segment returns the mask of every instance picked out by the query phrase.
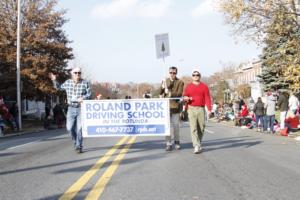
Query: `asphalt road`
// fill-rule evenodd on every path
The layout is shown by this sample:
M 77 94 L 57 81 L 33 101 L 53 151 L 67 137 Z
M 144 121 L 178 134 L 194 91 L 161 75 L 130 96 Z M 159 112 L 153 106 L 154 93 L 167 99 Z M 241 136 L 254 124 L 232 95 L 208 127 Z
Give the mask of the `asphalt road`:
M 205 149 L 203 153 L 194 155 L 192 147 L 188 125 L 181 127 L 182 149 L 169 152 L 164 151 L 164 140 L 160 137 L 96 138 L 84 140 L 84 153 L 78 155 L 73 149 L 71 139 L 65 130 L 56 130 L 7 138 L 0 138 L 0 200 L 36 199 L 92 199 L 115 200 L 217 200 L 252 200 L 295 200 L 300 199 L 300 143 L 292 139 L 285 137 L 257 133 L 251 130 L 245 130 L 216 123 L 208 123 L 203 145 Z

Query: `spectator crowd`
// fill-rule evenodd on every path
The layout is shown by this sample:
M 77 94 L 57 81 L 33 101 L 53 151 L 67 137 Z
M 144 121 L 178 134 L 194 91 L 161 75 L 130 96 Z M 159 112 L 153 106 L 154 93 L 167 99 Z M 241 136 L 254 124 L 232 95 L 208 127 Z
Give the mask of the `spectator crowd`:
M 300 129 L 299 121 L 300 111 L 299 95 L 298 97 L 293 93 L 289 93 L 285 91 L 277 92 L 268 91 L 264 97 L 259 97 L 256 99 L 251 98 L 247 100 L 241 97 L 228 103 L 213 103 L 212 108 L 212 115 L 218 122 L 223 121 L 233 121 L 235 125 L 246 129 L 254 129 L 259 132 L 270 133 L 278 133 L 285 136 L 291 135 Z M 19 127 L 18 116 L 18 107 L 16 103 L 6 104 L 3 97 L 0 95 L 0 135 L 3 135 L 5 129 L 10 129 L 13 131 L 18 131 Z M 67 112 L 64 105 L 57 103 L 51 108 L 51 105 L 45 103 L 44 129 L 49 129 L 52 121 L 59 129 L 64 126 Z M 125 100 L 131 98 L 130 96 L 126 96 Z M 149 98 L 146 94 L 143 98 Z M 52 109 L 52 117 L 50 114 L 51 110 Z M 95 99 L 102 99 L 100 97 Z M 95 96 L 100 96 L 100 94 Z
M 18 106 L 16 102 L 8 101 L 3 98 L 3 96 L 0 96 L 0 136 L 2 136 L 7 133 L 12 132 L 17 132 L 19 129 L 19 120 L 18 122 L 19 111 Z M 49 102 L 46 101 L 45 106 L 45 113 L 43 118 L 42 119 L 44 128 L 46 129 L 50 129 L 52 124 L 58 128 L 60 128 L 64 127 L 65 115 L 66 112 L 65 107 L 63 104 L 57 103 L 52 106 Z M 49 114 L 52 113 L 53 115 Z
M 220 103 L 214 102 L 212 112 L 214 117 L 216 118 L 218 122 L 223 121 L 234 121 L 235 126 L 239 126 L 243 128 L 254 129 L 259 132 L 269 133 L 273 133 L 278 132 L 284 136 L 291 135 L 296 131 L 300 130 L 299 120 L 300 110 L 299 97 L 296 97 L 295 94 L 282 91 L 277 93 L 269 91 L 264 97 L 258 97 L 256 101 L 252 98 L 248 99 L 248 101 L 244 100 L 242 97 L 229 103 Z

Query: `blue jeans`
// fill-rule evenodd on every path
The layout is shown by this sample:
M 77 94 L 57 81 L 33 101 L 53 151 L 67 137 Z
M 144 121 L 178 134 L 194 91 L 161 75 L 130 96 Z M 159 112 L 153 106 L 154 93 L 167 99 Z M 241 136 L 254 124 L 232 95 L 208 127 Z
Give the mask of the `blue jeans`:
M 264 123 L 264 118 L 263 120 L 264 116 L 262 115 L 256 115 L 256 127 L 259 128 L 259 124 L 258 126 L 260 120 L 260 127 L 263 127 Z
M 67 121 L 66 126 L 67 130 L 71 133 L 72 139 L 73 141 L 74 139 L 74 145 L 76 149 L 81 148 L 82 148 L 82 140 L 83 142 L 82 135 L 81 116 L 81 108 L 79 107 L 73 107 L 69 106 L 68 108 L 67 117 Z
M 271 132 L 274 132 L 274 125 L 275 119 L 275 115 L 266 115 L 265 120 L 266 118 L 265 123 L 264 129 L 267 130 L 268 126 L 269 127 Z

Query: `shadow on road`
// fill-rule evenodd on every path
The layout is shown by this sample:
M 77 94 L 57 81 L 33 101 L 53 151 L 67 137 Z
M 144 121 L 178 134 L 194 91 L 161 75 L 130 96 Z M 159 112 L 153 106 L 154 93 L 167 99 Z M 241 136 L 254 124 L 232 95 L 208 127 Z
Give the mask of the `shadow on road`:
M 245 138 L 249 136 L 243 136 L 243 138 L 239 137 L 235 138 L 237 139 L 232 138 L 228 138 L 212 140 L 204 141 L 203 142 L 204 151 L 211 151 L 225 149 L 236 148 L 240 148 L 240 147 L 244 148 L 248 148 L 262 143 L 264 141 L 253 138 Z
M 36 170 L 40 169 L 49 168 L 51 167 L 64 165 L 74 163 L 90 160 L 99 158 L 97 155 L 96 157 L 92 157 L 88 158 L 75 160 L 71 161 L 57 163 L 45 165 L 43 165 L 32 167 L 20 169 L 13 170 L 7 171 L 0 171 L 0 175 L 4 175 L 8 174 L 19 173 L 23 172 Z
M 0 157 L 8 156 L 17 155 L 21 153 L 0 153 Z
M 130 149 L 131 150 L 126 153 L 127 155 L 140 152 L 149 151 L 156 149 L 161 149 L 162 153 L 158 153 L 131 158 L 127 158 L 123 159 L 120 165 L 128 164 L 136 162 L 140 162 L 143 160 L 150 160 L 159 159 L 167 154 L 165 152 L 164 150 L 165 144 L 164 140 L 146 140 L 148 141 L 138 142 L 134 143 L 130 148 Z M 88 167 L 89 168 L 93 166 L 90 165 L 84 165 L 86 166 L 82 166 L 73 168 L 64 169 L 59 171 L 56 171 L 56 173 L 65 173 L 77 171 L 81 172 L 82 171 L 86 171 Z M 93 148 L 85 149 L 84 152 L 93 151 L 95 151 L 101 149 L 108 149 L 108 147 L 97 147 Z M 102 168 L 106 168 L 112 164 L 114 160 L 109 160 L 111 161 L 107 161 L 100 167 Z M 111 156 L 113 156 L 120 153 L 119 151 L 115 153 Z M 126 145 L 122 145 L 121 150 L 124 146 Z
M 154 160 L 159 159 L 165 156 L 166 155 L 164 152 L 159 154 L 146 155 L 137 157 L 129 158 L 122 159 L 121 163 L 117 165 L 124 165 L 133 163 L 140 162 L 144 160 Z M 84 172 L 91 168 L 93 166 L 91 165 L 84 165 L 84 166 L 69 168 L 61 170 L 55 172 L 55 174 L 67 173 L 72 172 Z M 110 166 L 113 165 L 111 166 L 115 165 L 113 162 L 113 160 L 109 160 L 111 161 L 106 161 L 101 167 L 101 169 L 106 169 Z

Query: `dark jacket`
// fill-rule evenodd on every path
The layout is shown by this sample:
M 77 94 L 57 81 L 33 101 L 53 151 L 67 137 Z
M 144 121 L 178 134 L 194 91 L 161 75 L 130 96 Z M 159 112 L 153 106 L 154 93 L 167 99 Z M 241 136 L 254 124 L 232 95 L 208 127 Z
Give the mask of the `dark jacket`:
M 286 94 L 282 93 L 279 95 L 277 106 L 278 106 L 280 111 L 282 112 L 284 111 L 288 111 L 288 98 Z
M 183 89 L 184 85 L 183 81 L 182 81 L 176 77 L 177 78 L 173 81 L 169 80 L 171 79 L 169 78 L 166 79 L 166 83 L 169 93 L 167 94 L 165 94 L 165 91 L 161 86 L 160 90 L 160 94 L 164 96 L 162 97 L 169 98 L 174 98 L 178 97 L 178 98 L 182 97 Z M 177 100 L 170 100 L 170 113 L 178 113 L 181 111 L 180 108 L 180 101 L 179 99 Z
M 258 101 L 254 106 L 253 111 L 255 114 L 255 115 L 262 116 L 260 115 L 265 115 L 265 111 L 264 104 L 262 101 Z

